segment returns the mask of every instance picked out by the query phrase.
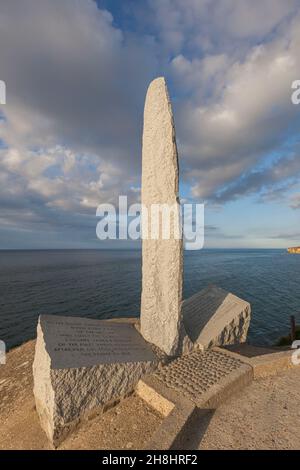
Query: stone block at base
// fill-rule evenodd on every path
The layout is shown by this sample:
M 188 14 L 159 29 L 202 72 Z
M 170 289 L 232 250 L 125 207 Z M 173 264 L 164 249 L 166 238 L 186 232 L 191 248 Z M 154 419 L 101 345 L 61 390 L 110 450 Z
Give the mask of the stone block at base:
M 100 410 L 132 392 L 135 386 L 143 375 L 156 369 L 159 360 L 148 343 L 143 339 L 134 326 L 130 324 L 80 318 L 43 315 L 39 318 L 35 356 L 33 367 L 34 383 L 34 392 L 36 407 L 42 426 L 53 445 L 57 446 L 78 423 L 93 412 Z
M 194 349 L 204 350 L 214 346 L 223 346 L 238 343 L 242 343 L 246 341 L 251 317 L 251 307 L 249 303 L 232 294 L 220 288 L 211 285 L 183 302 L 183 319 L 186 332 L 188 336 L 194 345 Z

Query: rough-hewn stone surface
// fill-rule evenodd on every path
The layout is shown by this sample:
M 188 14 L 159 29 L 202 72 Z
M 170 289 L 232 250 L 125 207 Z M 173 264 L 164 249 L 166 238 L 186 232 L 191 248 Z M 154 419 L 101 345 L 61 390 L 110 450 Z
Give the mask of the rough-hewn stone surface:
M 222 346 L 232 344 L 245 342 L 246 340 L 251 317 L 251 308 L 249 303 L 222 289 L 211 285 L 183 302 L 183 316 L 185 329 L 189 337 L 194 344 L 194 348 L 203 350 L 213 346 Z
M 138 333 L 133 325 L 126 324 L 110 323 L 103 321 L 78 318 L 50 316 L 40 316 L 37 332 L 37 340 L 33 367 L 34 381 L 34 391 L 36 406 L 42 426 L 51 442 L 56 446 L 63 440 L 68 433 L 79 421 L 93 412 L 129 394 L 134 388 L 138 381 L 144 374 L 152 371 L 156 368 L 158 361 L 151 348 Z
M 157 346 L 170 356 L 178 354 L 182 322 L 182 280 L 183 266 L 182 239 L 176 239 L 176 231 L 179 231 L 179 215 L 174 214 L 171 218 L 171 234 L 170 239 L 164 239 L 160 232 L 157 240 L 150 239 L 150 232 L 147 240 L 145 226 L 143 230 L 143 254 L 142 277 L 141 319 L 141 332 L 145 339 Z M 144 113 L 143 151 L 142 168 L 142 204 L 148 211 L 148 228 L 153 219 L 150 212 L 152 204 L 167 204 L 171 206 L 178 204 L 178 159 L 172 110 L 164 78 L 158 78 L 150 84 L 147 94 Z M 143 225 L 146 221 L 145 213 L 143 213 Z

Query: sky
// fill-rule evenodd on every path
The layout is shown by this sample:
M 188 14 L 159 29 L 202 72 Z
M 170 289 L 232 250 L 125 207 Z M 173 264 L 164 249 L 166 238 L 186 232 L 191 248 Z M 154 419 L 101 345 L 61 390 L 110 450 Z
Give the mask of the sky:
M 140 201 L 141 145 L 144 100 L 148 85 L 154 77 L 165 76 L 173 106 L 180 165 L 180 190 L 182 200 L 205 204 L 205 248 L 283 248 L 300 244 L 300 107 L 291 103 L 292 82 L 300 79 L 300 0 L 78 0 L 21 0 L 0 0 L 0 79 L 6 82 L 6 104 L 0 106 L 0 249 L 103 248 L 123 248 L 131 246 L 125 242 L 102 242 L 96 239 L 96 209 L 100 203 L 117 203 L 119 195 L 128 195 L 130 203 Z

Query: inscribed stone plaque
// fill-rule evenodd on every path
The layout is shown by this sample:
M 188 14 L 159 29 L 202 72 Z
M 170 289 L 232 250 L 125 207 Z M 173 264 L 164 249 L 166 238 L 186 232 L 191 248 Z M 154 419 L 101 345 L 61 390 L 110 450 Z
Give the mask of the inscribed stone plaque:
M 241 342 L 246 340 L 250 322 L 251 308 L 249 303 L 232 294 L 222 289 L 215 286 L 211 286 L 201 291 L 183 302 L 183 316 L 185 329 L 190 339 L 198 348 L 203 349 L 213 346 L 219 346 Z
M 51 442 L 57 446 L 64 438 L 81 420 L 95 410 L 101 409 L 107 405 L 115 402 L 131 393 L 142 376 L 155 370 L 160 361 L 152 351 L 151 347 L 131 324 L 94 320 L 75 317 L 66 317 L 42 315 L 39 319 L 35 355 L 33 366 L 34 392 L 36 407 L 42 426 Z
M 105 321 L 74 317 L 48 315 L 44 315 L 40 317 L 48 352 L 52 361 L 52 368 L 57 369 L 77 367 L 87 367 L 99 364 L 123 363 L 130 362 L 153 361 L 155 358 L 151 348 L 141 336 L 133 325 L 118 323 L 109 323 Z

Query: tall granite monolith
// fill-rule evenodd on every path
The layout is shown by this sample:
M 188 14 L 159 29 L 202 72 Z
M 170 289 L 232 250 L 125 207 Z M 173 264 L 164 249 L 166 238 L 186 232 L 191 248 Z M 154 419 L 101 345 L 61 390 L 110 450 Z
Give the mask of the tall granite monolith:
M 157 78 L 149 86 L 146 98 L 144 113 L 143 148 L 142 157 L 142 216 L 143 228 L 142 259 L 141 332 L 145 339 L 158 347 L 171 357 L 179 352 L 182 324 L 182 302 L 183 256 L 182 237 L 177 237 L 181 230 L 180 226 L 178 188 L 179 182 L 178 156 L 176 142 L 173 115 L 165 79 Z M 168 218 L 170 223 L 170 237 L 163 233 L 164 223 L 168 224 Z M 158 207 L 165 208 L 166 212 L 160 212 L 159 226 L 157 231 L 157 212 Z

